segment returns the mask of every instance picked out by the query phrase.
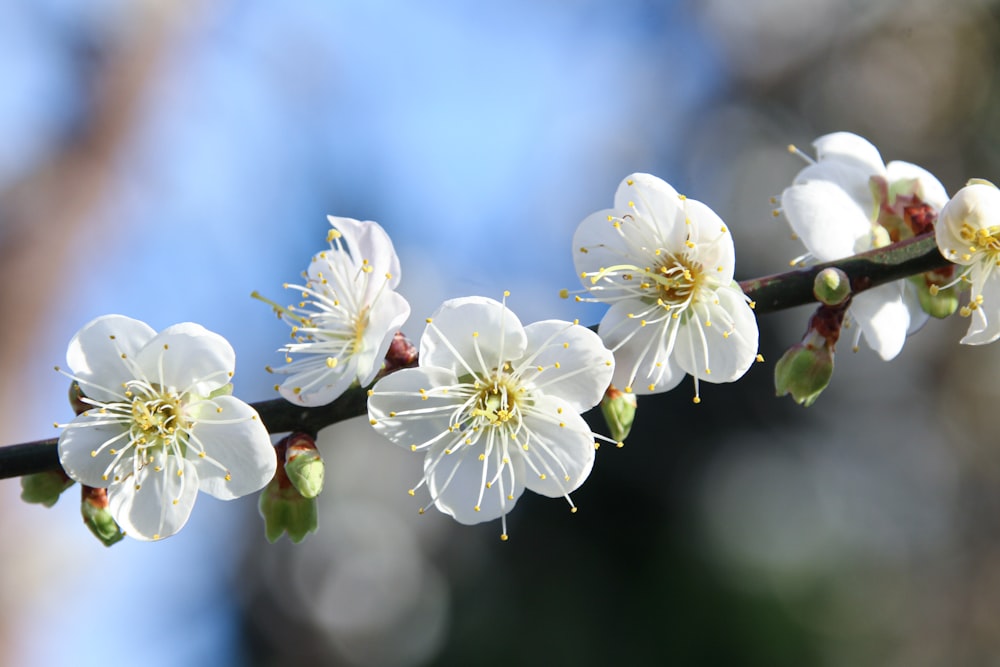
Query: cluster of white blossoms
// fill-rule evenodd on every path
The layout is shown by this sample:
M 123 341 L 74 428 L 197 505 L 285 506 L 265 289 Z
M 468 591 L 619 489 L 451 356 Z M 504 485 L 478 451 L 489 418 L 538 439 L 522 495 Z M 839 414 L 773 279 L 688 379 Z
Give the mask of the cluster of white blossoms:
M 695 402 L 699 402 L 698 381 L 731 382 L 741 378 L 758 356 L 758 330 L 752 303 L 733 280 L 735 261 L 733 239 L 725 223 L 705 204 L 678 194 L 669 184 L 649 174 L 635 173 L 623 179 L 614 197 L 614 208 L 595 212 L 582 221 L 573 237 L 574 262 L 588 296 L 575 298 L 613 304 L 599 324 L 598 333 L 615 354 L 617 364 L 612 384 L 625 391 L 646 394 L 663 392 L 675 387 L 687 373 L 695 378 Z
M 292 327 L 291 335 L 294 341 L 284 347 L 287 365 L 268 371 L 289 376 L 276 388 L 284 398 L 299 405 L 316 406 L 330 404 L 356 381 L 362 386 L 368 385 L 382 368 L 382 361 L 396 332 L 409 316 L 410 308 L 404 297 L 394 291 L 400 280 L 399 261 L 388 234 L 375 222 L 329 216 L 328 220 L 333 227 L 328 234 L 330 248 L 315 255 L 303 277 L 307 278 L 305 285 L 284 285 L 301 292 L 302 300 L 296 305 L 276 309 Z M 296 361 L 289 355 L 302 355 Z
M 84 395 L 83 402 L 91 407 L 65 426 L 57 444 L 61 464 L 69 477 L 89 487 L 106 488 L 111 515 L 128 536 L 142 540 L 156 540 L 175 534 L 188 520 L 199 490 L 227 501 L 262 489 L 274 475 L 277 461 L 268 433 L 252 407 L 229 395 L 236 355 L 227 340 L 193 323 L 174 324 L 158 334 L 145 323 L 119 315 L 107 315 L 89 322 L 72 338 L 67 351 L 68 376 L 77 381 Z
M 396 444 L 424 455 L 424 477 L 414 490 L 426 485 L 432 504 L 461 523 L 470 524 L 502 518 L 502 539 L 507 539 L 506 516 L 526 488 L 549 497 L 566 497 L 588 477 L 594 462 L 596 437 L 579 414 L 598 404 L 611 380 L 615 361 L 596 334 L 579 324 L 550 319 L 524 326 L 504 304 L 481 296 L 447 300 L 428 321 L 420 345 L 419 367 L 399 370 L 379 380 L 369 393 L 368 410 L 372 427 Z
M 920 167 L 907 162 L 895 161 L 885 165 L 877 148 L 864 138 L 848 132 L 838 132 L 820 137 L 813 142 L 816 153 L 815 160 L 795 148 L 789 148 L 808 163 L 780 196 L 780 209 L 807 250 L 806 254 L 792 261 L 793 265 L 815 261 L 824 262 L 840 259 L 913 236 L 915 226 L 929 226 L 948 199 L 945 189 L 935 177 Z M 907 335 L 922 327 L 927 319 L 914 284 L 907 280 L 900 280 L 855 294 L 844 323 L 857 325 L 854 342 L 855 349 L 861 336 L 886 361 L 899 355 Z
M 943 256 L 954 263 L 967 267 L 957 279 L 971 284 L 970 302 L 960 312 L 971 319 L 967 335 L 960 341 L 965 344 L 984 344 L 993 342 L 1000 338 L 1000 255 L 1000 191 L 990 182 L 974 180 L 958 192 L 942 209 L 935 231 L 937 244 Z
M 409 493 L 426 490 L 429 503 L 465 525 L 501 519 L 501 537 L 507 540 L 507 516 L 525 490 L 566 500 L 589 477 L 600 440 L 580 415 L 618 391 L 648 394 L 671 390 L 689 373 L 694 379 L 694 402 L 700 402 L 699 381 L 730 382 L 742 377 L 759 356 L 754 304 L 734 280 L 735 248 L 728 226 L 705 204 L 678 194 L 667 182 L 638 172 L 620 182 L 612 207 L 585 217 L 574 234 L 574 264 L 584 287 L 575 299 L 611 304 L 595 333 L 573 321 L 545 320 L 524 326 L 503 301 L 473 296 L 446 301 L 429 319 L 419 345 L 419 366 L 394 370 L 382 362 L 411 309 L 399 293 L 400 264 L 388 235 L 376 222 L 330 217 L 329 248 L 313 257 L 302 285 L 285 285 L 302 293 L 302 301 L 286 308 L 268 302 L 292 328 L 292 342 L 282 348 L 288 365 L 271 371 L 288 376 L 276 389 L 297 407 L 327 405 L 353 385 L 368 386 L 385 367 L 387 373 L 368 391 L 368 417 L 374 430 L 392 442 L 423 456 L 423 477 Z M 87 409 L 64 428 L 58 447 L 61 464 L 72 478 L 90 487 L 106 488 L 112 517 L 132 537 L 155 540 L 176 533 L 188 520 L 198 489 L 225 500 L 257 491 L 274 478 L 277 462 L 268 434 L 252 407 L 228 395 L 236 356 L 226 340 L 190 322 L 157 333 L 140 321 L 112 314 L 87 324 L 69 343 L 67 375 L 79 383 Z M 837 132 L 815 140 L 816 159 L 801 154 L 809 163 L 781 195 L 781 210 L 809 252 L 792 263 L 835 260 L 932 230 L 944 257 L 966 268 L 948 285 L 927 282 L 926 293 L 969 283 L 973 294 L 961 313 L 973 319 L 964 343 L 986 343 L 1000 338 L 1000 318 L 984 306 L 1000 302 L 1000 190 L 983 181 L 972 182 L 949 201 L 942 185 L 921 167 L 898 161 L 885 165 L 875 147 L 857 135 Z M 912 281 L 902 280 L 854 294 L 846 316 L 884 360 L 897 356 L 907 335 L 927 319 Z M 832 371 L 832 355 L 820 386 L 808 388 L 809 403 L 822 391 Z M 815 363 L 807 360 L 788 372 L 815 372 Z

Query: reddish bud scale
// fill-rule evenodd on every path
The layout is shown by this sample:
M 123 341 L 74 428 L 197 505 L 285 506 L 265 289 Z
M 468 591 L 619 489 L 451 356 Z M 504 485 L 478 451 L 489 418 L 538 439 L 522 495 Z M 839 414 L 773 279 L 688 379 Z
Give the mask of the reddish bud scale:
M 933 230 L 937 217 L 937 212 L 932 209 L 929 205 L 921 202 L 911 206 L 904 207 L 903 212 L 903 219 L 914 235 L 922 234 Z
M 398 369 L 415 366 L 418 358 L 418 353 L 417 349 L 405 336 L 402 332 L 397 332 L 394 336 L 387 351 L 385 359 L 385 368 L 383 373 L 390 373 Z
M 844 303 L 835 306 L 821 305 L 810 318 L 807 330 L 807 335 L 810 330 L 814 331 L 825 339 L 827 346 L 833 349 L 838 341 L 845 314 L 851 300 L 849 297 Z
M 317 450 L 314 438 L 307 434 L 303 433 L 293 433 L 281 441 L 278 446 L 284 445 L 285 450 L 284 459 L 285 463 L 289 462 L 301 454 L 307 452 Z
M 81 485 L 81 500 L 90 504 L 96 509 L 103 510 L 108 509 L 109 505 L 106 488 L 98 488 Z
M 293 486 L 285 470 L 285 464 L 287 457 L 288 441 L 292 436 L 287 436 L 278 442 L 275 446 L 275 451 L 278 463 L 275 474 L 274 480 L 278 485 L 281 490 L 287 489 Z

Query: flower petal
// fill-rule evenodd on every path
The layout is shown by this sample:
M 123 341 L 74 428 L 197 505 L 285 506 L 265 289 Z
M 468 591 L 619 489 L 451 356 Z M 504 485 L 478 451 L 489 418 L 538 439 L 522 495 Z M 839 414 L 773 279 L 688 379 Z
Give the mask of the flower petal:
M 616 302 L 607 312 L 599 325 L 598 332 L 608 348 L 614 351 L 616 361 L 611 383 L 619 389 L 631 390 L 638 394 L 662 393 L 673 388 L 684 378 L 684 373 L 677 364 L 672 354 L 674 348 L 673 339 L 679 320 L 667 319 L 654 325 L 640 326 L 640 320 L 628 316 L 649 305 L 634 300 Z
M 396 292 L 386 291 L 371 306 L 361 348 L 354 356 L 357 364 L 357 376 L 361 386 L 367 386 L 382 368 L 382 363 L 395 334 L 409 317 L 410 307 L 406 299 Z
M 423 366 L 417 368 L 405 368 L 392 373 L 379 380 L 372 389 L 368 401 L 368 413 L 376 431 L 396 444 L 406 448 L 419 447 L 449 432 L 450 419 L 454 411 L 458 409 L 463 399 L 455 393 L 444 395 L 434 389 L 440 387 L 453 387 L 456 381 L 454 372 L 449 369 Z
M 545 394 L 557 395 L 573 412 L 584 412 L 600 402 L 611 380 L 614 368 L 614 357 L 604 346 L 599 336 L 587 328 L 559 320 L 545 320 L 525 326 L 527 345 L 522 363 L 534 368 L 540 367 L 544 369 L 532 377 L 530 372 L 523 376 L 536 387 L 541 388 Z
M 328 405 L 345 392 L 354 382 L 357 376 L 357 361 L 355 357 L 348 357 L 346 363 L 339 363 L 332 367 L 328 365 L 326 358 L 312 356 L 294 362 L 288 366 L 275 370 L 279 373 L 290 373 L 288 378 L 278 387 L 279 394 L 291 403 L 307 406 L 317 406 Z
M 511 511 L 524 489 L 525 469 L 523 459 L 510 449 L 505 439 L 492 445 L 487 453 L 486 436 L 474 446 L 462 446 L 448 454 L 444 453 L 444 445 L 434 445 L 423 462 L 429 490 L 437 508 L 463 524 L 470 525 L 495 519 Z M 484 486 L 490 482 L 490 489 Z M 484 460 L 478 459 L 482 453 Z
M 758 326 L 754 315 L 740 290 L 730 287 L 724 287 L 715 292 L 718 303 L 699 303 L 692 307 L 690 317 L 683 321 L 678 332 L 674 352 L 676 361 L 680 368 L 704 381 L 716 383 L 731 382 L 741 378 L 753 363 L 758 351 Z
M 188 322 L 167 327 L 152 339 L 146 345 L 135 357 L 143 378 L 164 388 L 168 388 L 183 393 L 191 392 L 199 396 L 206 396 L 215 390 L 229 383 L 235 368 L 235 352 L 227 340 L 197 324 Z
M 102 477 L 115 459 L 115 454 L 111 454 L 111 449 L 119 450 L 128 444 L 127 432 L 119 423 L 107 423 L 107 417 L 92 411 L 75 418 L 63 431 L 59 438 L 58 447 L 60 463 L 65 471 L 72 479 L 91 487 L 107 487 L 110 482 Z
M 735 251 L 732 236 L 723 221 L 710 207 L 696 200 L 686 199 L 684 203 L 689 241 L 695 245 L 689 254 L 710 273 L 713 281 L 726 285 L 732 281 L 735 267 Z M 683 251 L 682 247 L 668 249 L 676 253 Z
M 849 311 L 850 315 L 861 328 L 867 344 L 880 355 L 882 359 L 888 361 L 898 355 L 904 345 L 906 336 L 910 326 L 910 311 L 903 300 L 901 283 L 897 281 L 861 292 L 853 297 Z
M 527 450 L 522 449 L 520 453 L 525 459 L 526 488 L 542 495 L 550 497 L 563 497 L 579 487 L 591 473 L 595 457 L 595 441 L 588 425 L 580 415 L 567 410 L 567 405 L 559 398 L 547 396 L 537 400 L 531 412 L 523 418 L 525 427 L 531 434 Z M 560 414 L 558 408 L 564 409 Z
M 1000 338 L 1000 271 L 992 270 L 986 279 L 981 281 L 981 293 L 984 303 L 971 312 L 970 325 L 966 335 L 959 342 L 970 345 L 979 345 L 993 342 Z M 978 272 L 974 270 L 973 277 Z
M 902 301 L 909 313 L 909 325 L 907 331 L 907 336 L 917 332 L 928 322 L 930 316 L 922 307 L 916 285 L 910 280 L 901 280 L 903 286 L 902 295 Z
M 342 234 L 342 240 L 349 251 L 355 265 L 360 267 L 365 259 L 373 269 L 371 275 L 375 277 L 370 284 L 379 285 L 387 272 L 390 276 L 388 287 L 393 290 L 399 283 L 401 271 L 399 261 L 389 236 L 379 224 L 373 221 L 360 221 L 350 218 L 328 216 L 329 223 Z M 370 302 L 375 292 L 373 291 L 364 295 L 364 302 Z
M 782 209 L 794 231 L 817 260 L 824 262 L 852 255 L 858 250 L 870 247 L 871 223 L 865 213 L 845 191 L 833 183 L 825 181 L 812 181 L 786 188 L 781 197 Z
M 872 174 L 870 170 L 853 163 L 836 160 L 826 160 L 809 165 L 801 170 L 794 179 L 794 184 L 799 185 L 815 181 L 828 182 L 834 184 L 843 190 L 861 209 L 867 215 L 874 216 L 877 207 L 871 190 L 870 181 Z
M 506 360 L 518 360 L 523 356 L 526 342 L 523 326 L 519 320 L 504 304 L 489 298 L 475 296 L 447 300 L 432 317 L 422 337 L 420 344 L 421 365 L 446 368 L 455 372 L 460 377 L 469 373 L 486 374 Z
M 191 433 L 192 444 L 207 455 L 199 459 L 189 446 L 188 458 L 198 470 L 201 490 L 223 500 L 227 500 L 243 496 L 261 489 L 273 478 L 276 468 L 276 457 L 268 433 L 253 407 L 232 396 L 220 396 L 192 407 L 196 421 Z
M 625 211 L 635 217 L 649 222 L 659 238 L 659 245 L 672 250 L 681 248 L 686 238 L 685 217 L 682 198 L 673 187 L 658 177 L 644 173 L 633 173 L 625 178 L 619 185 L 614 198 L 615 209 Z
M 917 194 L 924 203 L 929 205 L 938 212 L 947 202 L 949 198 L 944 187 L 938 179 L 931 173 L 919 166 L 908 162 L 896 160 L 891 162 L 887 166 L 887 182 L 892 183 L 903 180 L 915 180 L 918 184 Z
M 970 243 L 962 238 L 963 226 L 968 225 L 974 231 L 1000 226 L 1000 190 L 993 186 L 978 183 L 963 187 L 947 203 L 940 212 L 935 229 L 937 245 L 942 255 L 950 261 L 964 265 L 972 264 L 980 260 L 979 253 L 969 247 Z
M 122 400 L 122 384 L 135 378 L 134 357 L 156 334 L 154 330 L 143 322 L 120 315 L 106 315 L 93 320 L 80 329 L 70 341 L 67 352 L 67 363 L 80 383 L 84 394 L 93 399 L 104 402 Z
M 167 537 L 179 531 L 187 521 L 193 508 L 199 487 L 198 472 L 193 465 L 185 465 L 181 476 L 177 457 L 171 455 L 161 457 L 139 469 L 135 476 L 131 476 L 131 461 L 120 468 L 124 473 L 122 482 L 108 488 L 109 510 L 123 531 L 131 537 L 142 540 L 153 540 Z M 157 472 L 156 467 L 163 468 Z
M 886 169 L 878 149 L 866 139 L 858 135 L 847 132 L 836 132 L 819 137 L 812 143 L 816 150 L 817 160 L 821 162 L 829 160 L 855 165 L 867 171 L 872 175 L 885 175 Z

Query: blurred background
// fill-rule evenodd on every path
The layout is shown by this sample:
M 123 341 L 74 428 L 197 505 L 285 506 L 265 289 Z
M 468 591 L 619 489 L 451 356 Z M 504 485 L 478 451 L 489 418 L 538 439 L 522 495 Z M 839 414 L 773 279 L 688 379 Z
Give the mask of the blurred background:
M 159 328 L 190 319 L 226 336 L 238 351 L 236 394 L 250 402 L 274 396 L 264 365 L 276 363 L 288 331 L 250 291 L 286 302 L 281 283 L 295 278 L 324 243 L 327 213 L 378 221 L 391 233 L 403 265 L 401 290 L 413 307 L 408 335 L 447 297 L 512 291 L 508 304 L 526 323 L 549 316 L 598 322 L 603 309 L 558 300 L 558 290 L 577 287 L 569 247 L 574 228 L 589 212 L 609 206 L 617 183 L 631 171 L 651 171 L 724 217 L 736 240 L 738 278 L 777 272 L 802 251 L 769 204 L 802 166 L 785 148 L 840 129 L 872 139 L 887 160 L 906 159 L 932 170 L 952 193 L 970 177 L 1000 179 L 1000 7 L 977 0 L 687 0 L 575 0 L 306 2 L 117 0 L 7 0 L 0 5 L 0 302 L 0 438 L 6 444 L 58 435 L 51 422 L 70 419 L 65 379 L 53 371 L 74 331 L 95 316 L 118 311 Z M 692 405 L 690 384 L 641 403 L 636 429 L 624 449 L 604 448 L 571 516 L 564 503 L 525 494 L 510 518 L 510 542 L 500 543 L 497 522 L 466 528 L 432 510 L 422 517 L 406 492 L 420 476 L 421 456 L 398 450 L 355 419 L 320 434 L 328 471 L 319 532 L 300 544 L 266 544 L 254 497 L 223 504 L 202 494 L 188 527 L 165 542 L 101 546 L 80 523 L 75 489 L 50 510 L 20 503 L 18 481 L 0 481 L 0 664 L 13 666 L 464 665 L 556 665 L 967 666 L 995 664 L 1000 651 L 1000 445 L 992 419 L 1000 396 L 1000 347 L 959 348 L 965 321 L 930 322 L 890 364 L 843 344 L 832 386 L 808 411 L 772 395 L 772 363 L 802 335 L 809 310 L 801 309 L 761 318 L 761 351 L 767 359 L 736 385 L 702 386 L 703 404 Z

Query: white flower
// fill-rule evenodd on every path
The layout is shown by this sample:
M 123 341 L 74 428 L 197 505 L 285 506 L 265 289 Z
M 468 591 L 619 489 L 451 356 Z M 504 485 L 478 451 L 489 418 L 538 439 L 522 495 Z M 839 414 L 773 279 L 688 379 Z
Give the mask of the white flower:
M 971 283 L 970 303 L 959 311 L 963 316 L 972 317 L 968 331 L 961 342 L 965 344 L 983 344 L 995 341 L 1000 335 L 1000 278 L 1000 218 L 1000 190 L 991 184 L 980 181 L 971 183 L 960 190 L 942 209 L 936 229 L 937 244 L 943 256 L 952 262 L 969 267 L 957 278 Z M 988 317 L 987 308 L 991 309 L 992 317 Z
M 591 299 L 613 304 L 599 325 L 599 334 L 617 356 L 613 385 L 638 393 L 657 393 L 674 388 L 687 373 L 695 377 L 695 402 L 699 402 L 698 381 L 729 382 L 742 377 L 757 356 L 758 328 L 748 300 L 733 279 L 735 257 L 732 237 L 720 218 L 705 204 L 679 195 L 669 184 L 649 174 L 632 174 L 622 181 L 615 194 L 614 208 L 597 212 L 584 219 L 574 235 L 574 263 Z
M 61 464 L 70 477 L 90 487 L 107 487 L 111 515 L 129 536 L 142 540 L 155 540 L 177 533 L 187 521 L 199 489 L 225 501 L 260 490 L 274 475 L 277 460 L 268 434 L 253 407 L 227 394 L 235 363 L 235 353 L 227 340 L 194 323 L 180 323 L 157 333 L 143 322 L 119 315 L 107 315 L 89 322 L 72 338 L 67 351 L 68 375 L 78 382 L 91 408 L 67 424 L 57 443 Z
M 309 406 L 328 405 L 350 387 L 355 380 L 362 386 L 369 384 L 382 367 L 382 362 L 395 333 L 409 316 L 410 308 L 406 300 L 394 290 L 400 279 L 399 262 L 388 234 L 375 222 L 328 216 L 333 228 L 329 233 L 330 250 L 315 255 L 305 275 L 306 285 L 284 285 L 302 292 L 303 301 L 286 309 L 275 305 L 275 309 L 291 324 L 294 342 L 282 348 L 286 355 L 287 366 L 267 370 L 289 376 L 277 389 L 288 401 Z M 292 362 L 291 354 L 306 355 Z
M 793 261 L 793 265 L 814 260 L 820 262 L 833 261 L 907 238 L 928 229 L 948 197 L 941 183 L 927 171 L 908 162 L 894 161 L 885 166 L 876 147 L 861 137 L 844 131 L 819 137 L 813 144 L 818 158 L 814 160 L 791 146 L 793 151 L 809 163 L 780 196 L 781 210 L 809 252 Z M 894 358 L 902 349 L 906 336 L 920 328 L 929 317 L 921 307 L 916 288 L 906 279 L 867 290 L 854 296 L 845 321 L 859 325 L 854 342 L 856 348 L 861 336 L 885 361 Z
M 427 485 L 432 504 L 464 525 L 502 518 L 502 539 L 506 539 L 506 517 L 525 488 L 549 497 L 565 497 L 582 484 L 591 471 L 595 454 L 595 436 L 579 414 L 598 404 L 610 381 L 614 365 L 613 358 L 595 333 L 577 324 L 556 320 L 545 320 L 525 326 L 501 303 L 483 296 L 447 300 L 428 322 L 420 344 L 419 368 L 400 370 L 381 379 L 369 393 L 368 410 L 372 427 L 398 445 L 425 453 L 423 480 L 416 488 Z

